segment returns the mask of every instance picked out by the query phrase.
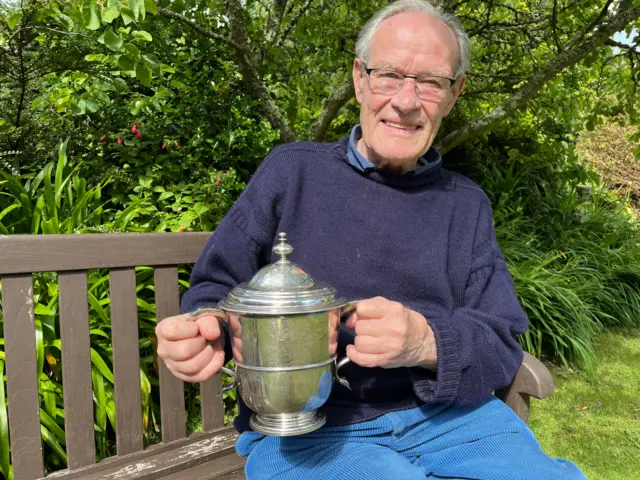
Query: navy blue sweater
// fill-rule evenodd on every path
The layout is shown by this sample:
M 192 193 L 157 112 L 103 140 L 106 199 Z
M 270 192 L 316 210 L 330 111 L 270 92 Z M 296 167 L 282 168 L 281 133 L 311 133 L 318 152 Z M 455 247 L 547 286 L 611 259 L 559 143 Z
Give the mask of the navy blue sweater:
M 262 267 L 278 258 L 272 251 L 278 232 L 284 231 L 295 250 L 288 258 L 308 272 L 315 280 L 329 283 L 346 299 L 361 299 L 382 296 L 423 314 L 435 333 L 438 356 L 438 374 L 421 368 L 363 368 L 351 363 L 341 370 L 351 383 L 351 391 L 335 382 L 331 397 L 323 408 L 329 425 L 347 424 L 373 418 L 389 411 L 411 408 L 426 402 L 467 405 L 481 401 L 496 389 L 510 384 L 524 356 L 514 336 L 525 331 L 528 323 L 514 291 L 512 279 L 496 242 L 489 200 L 479 187 L 468 179 L 438 166 L 416 175 L 396 174 L 377 170 L 362 172 L 352 167 L 347 160 L 348 136 L 334 144 L 295 143 L 277 147 L 267 156 L 207 244 L 193 270 L 190 288 L 182 298 L 182 312 L 216 304 L 238 283 L 248 281 Z M 345 355 L 346 344 L 353 343 L 354 331 L 343 326 L 339 338 L 339 356 Z M 241 402 L 235 425 L 241 431 L 248 429 L 249 409 Z

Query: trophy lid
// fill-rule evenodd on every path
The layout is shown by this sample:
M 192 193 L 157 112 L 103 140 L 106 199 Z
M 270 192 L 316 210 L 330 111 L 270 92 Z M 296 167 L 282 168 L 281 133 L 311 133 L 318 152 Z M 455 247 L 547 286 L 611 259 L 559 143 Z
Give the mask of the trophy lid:
M 279 243 L 273 247 L 273 252 L 281 256 L 280 259 L 260 269 L 250 281 L 238 285 L 219 304 L 219 308 L 233 313 L 275 315 L 322 312 L 342 306 L 346 303 L 343 299 L 336 298 L 336 290 L 330 286 L 314 281 L 309 274 L 285 257 L 293 252 L 293 247 L 286 243 L 286 233 L 282 232 L 279 236 Z

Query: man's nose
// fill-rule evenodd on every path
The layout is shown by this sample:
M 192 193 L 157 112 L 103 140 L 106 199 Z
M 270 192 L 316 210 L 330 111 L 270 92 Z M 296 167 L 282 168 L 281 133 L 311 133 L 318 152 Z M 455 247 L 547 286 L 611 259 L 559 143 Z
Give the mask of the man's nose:
M 413 110 L 419 107 L 420 102 L 417 96 L 415 80 L 406 78 L 401 89 L 394 95 L 392 105 L 404 112 Z

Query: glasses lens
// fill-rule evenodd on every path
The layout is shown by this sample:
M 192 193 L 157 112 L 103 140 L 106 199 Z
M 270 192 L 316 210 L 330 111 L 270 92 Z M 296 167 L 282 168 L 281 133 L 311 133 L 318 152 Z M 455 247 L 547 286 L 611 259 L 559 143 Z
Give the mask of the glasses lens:
M 449 80 L 445 78 L 425 76 L 419 77 L 416 83 L 416 87 L 419 98 L 426 100 L 441 100 L 445 96 L 449 86 Z
M 396 72 L 381 70 L 375 70 L 371 72 L 370 77 L 372 92 L 390 95 L 397 93 L 402 86 L 404 78 Z

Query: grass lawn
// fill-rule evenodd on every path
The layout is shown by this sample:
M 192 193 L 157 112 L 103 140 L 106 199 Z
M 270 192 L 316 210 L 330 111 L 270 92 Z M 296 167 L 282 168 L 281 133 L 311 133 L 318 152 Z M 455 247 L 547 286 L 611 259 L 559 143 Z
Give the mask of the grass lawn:
M 593 374 L 550 366 L 555 382 L 555 392 L 551 397 L 543 401 L 532 399 L 532 409 L 530 425 L 546 453 L 554 457 L 566 458 L 576 463 L 590 480 L 640 479 L 640 329 L 620 330 L 601 334 L 598 339 L 596 367 Z

